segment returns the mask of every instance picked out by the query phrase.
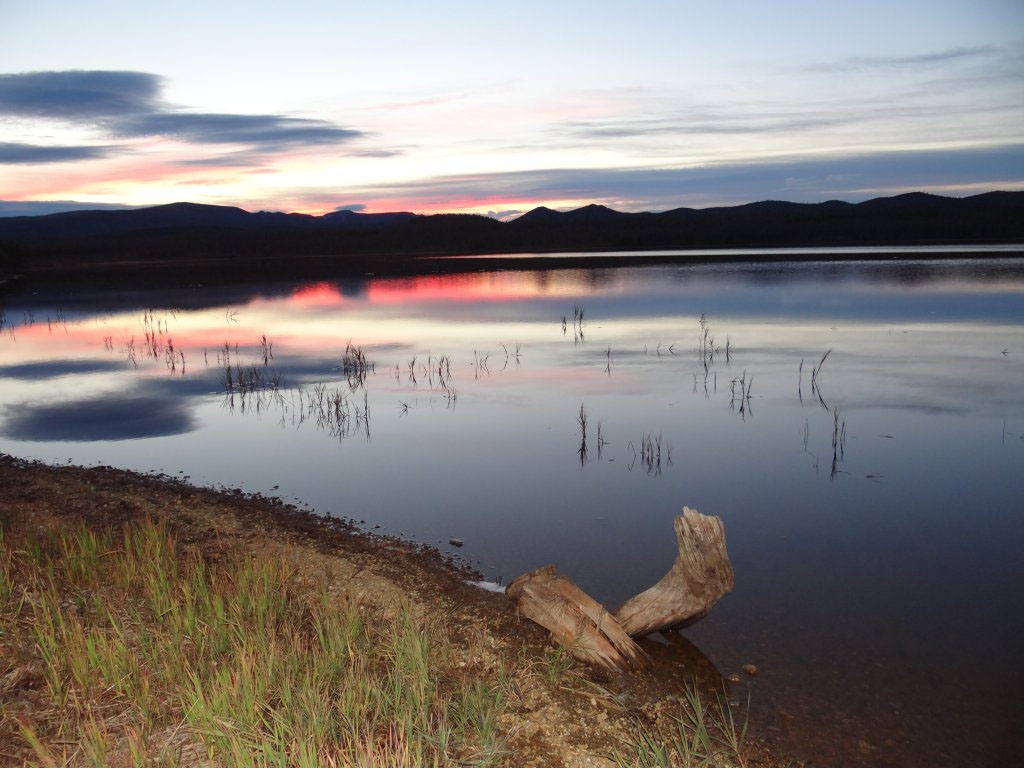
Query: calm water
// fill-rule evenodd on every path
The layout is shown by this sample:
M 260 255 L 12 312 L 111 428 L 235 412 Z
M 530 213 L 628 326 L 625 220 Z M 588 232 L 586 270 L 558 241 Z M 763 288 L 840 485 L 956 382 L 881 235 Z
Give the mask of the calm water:
M 5 299 L 0 344 L 0 450 L 28 458 L 180 473 L 199 484 L 237 486 L 293 500 L 447 550 L 450 536 L 466 541 L 459 553 L 492 579 L 506 580 L 550 561 L 610 607 L 659 579 L 674 558 L 672 518 L 684 504 L 724 518 L 737 589 L 686 634 L 725 676 L 749 661 L 763 670 L 749 685 L 759 729 L 814 765 L 1005 765 L 1020 755 L 1022 714 L 1020 643 L 1024 633 L 1024 259 L 983 261 L 744 264 L 482 273 L 131 293 L 33 286 Z M 701 315 L 716 351 L 701 358 Z M 368 368 L 344 355 L 349 341 L 364 352 Z M 587 416 L 586 451 L 581 451 L 580 406 Z M 649 439 L 661 453 L 645 457 L 641 447 Z M 812 386 L 812 369 L 829 353 Z

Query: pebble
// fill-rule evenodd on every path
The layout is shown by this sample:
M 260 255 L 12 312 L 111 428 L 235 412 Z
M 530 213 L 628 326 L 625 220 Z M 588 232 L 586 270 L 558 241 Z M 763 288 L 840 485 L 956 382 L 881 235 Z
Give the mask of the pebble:
M 755 677 L 759 675 L 760 671 L 756 665 L 750 664 L 744 664 L 741 668 L 744 673 L 750 676 Z
M 741 678 L 739 674 L 735 673 L 731 673 L 726 679 L 730 682 L 737 683 L 741 682 Z
M 464 540 L 457 538 L 453 537 L 449 539 L 449 543 L 454 546 L 458 547 L 462 547 L 464 544 Z

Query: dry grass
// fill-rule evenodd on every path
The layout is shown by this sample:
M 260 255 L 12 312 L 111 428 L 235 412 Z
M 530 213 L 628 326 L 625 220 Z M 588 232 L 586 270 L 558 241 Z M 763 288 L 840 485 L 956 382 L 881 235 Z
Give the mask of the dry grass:
M 711 703 L 700 692 L 699 686 L 695 682 L 685 688 L 683 697 L 677 701 L 678 706 L 667 712 L 656 725 L 638 723 L 624 749 L 614 756 L 614 762 L 620 768 L 670 768 L 675 765 L 689 768 L 746 768 L 751 762 L 747 740 L 747 719 L 745 713 L 741 723 L 733 713 L 726 696 L 718 694 Z
M 450 649 L 439 625 L 418 626 L 408 609 L 390 620 L 297 584 L 284 559 L 260 561 L 240 556 L 214 566 L 179 546 L 161 523 L 143 522 L 128 526 L 121 537 L 87 528 L 14 538 L 8 531 L 0 541 L 0 643 L 4 648 L 0 686 L 2 760 L 43 765 L 261 765 L 406 766 L 486 765 L 502 754 L 495 722 L 503 703 L 502 685 L 450 675 L 445 661 Z

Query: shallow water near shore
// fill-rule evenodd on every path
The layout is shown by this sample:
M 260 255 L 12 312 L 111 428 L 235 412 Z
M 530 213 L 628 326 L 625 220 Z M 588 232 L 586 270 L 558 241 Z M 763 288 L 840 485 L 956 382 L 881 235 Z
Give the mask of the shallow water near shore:
M 0 451 L 27 458 L 179 473 L 197 484 L 234 486 L 293 500 L 459 554 L 496 581 L 551 562 L 610 607 L 658 580 L 675 557 L 671 520 L 684 504 L 724 518 L 737 589 L 684 634 L 727 676 L 752 662 L 762 673 L 732 687 L 735 699 L 750 693 L 757 727 L 812 765 L 1000 765 L 1020 756 L 1021 674 L 1016 648 L 1024 631 L 1024 399 L 1024 259 L 712 264 L 453 274 L 131 292 L 30 286 L 4 300 L 0 343 Z

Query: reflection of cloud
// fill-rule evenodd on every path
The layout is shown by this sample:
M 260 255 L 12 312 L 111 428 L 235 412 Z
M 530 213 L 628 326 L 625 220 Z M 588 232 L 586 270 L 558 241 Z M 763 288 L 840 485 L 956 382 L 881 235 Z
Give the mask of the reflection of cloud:
M 52 404 L 23 403 L 7 406 L 2 432 L 6 438 L 28 441 L 71 441 L 78 442 L 137 439 L 182 434 L 195 429 L 194 419 L 183 403 L 170 398 L 101 396 L 93 398 Z
M 54 378 L 65 375 L 115 371 L 123 369 L 123 364 L 109 361 L 89 360 L 75 360 L 59 360 L 13 365 L 0 366 L 0 377 L 32 381 Z
M 946 415 L 957 415 L 970 414 L 972 409 L 963 405 L 956 404 L 933 404 L 914 401 L 903 401 L 883 403 L 872 401 L 859 402 L 855 401 L 849 401 L 844 404 L 844 410 L 868 411 L 873 410 L 888 410 L 900 412 L 915 412 L 933 416 Z
M 164 378 L 148 378 L 135 384 L 133 397 L 164 400 L 169 397 L 181 398 L 200 397 L 222 393 L 224 385 L 224 378 L 223 369 L 216 367 L 211 367 L 206 370 L 197 373 L 191 372 L 186 376 L 172 376 Z
M 104 157 L 110 153 L 111 148 L 103 146 L 51 146 L 9 142 L 0 142 L 0 164 L 38 164 L 86 160 Z

